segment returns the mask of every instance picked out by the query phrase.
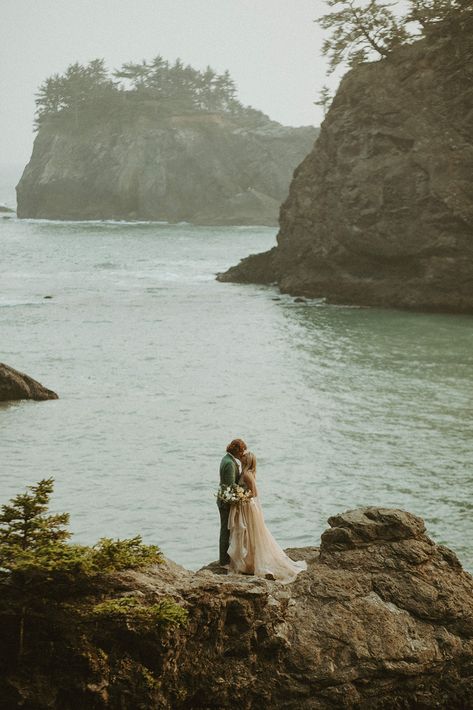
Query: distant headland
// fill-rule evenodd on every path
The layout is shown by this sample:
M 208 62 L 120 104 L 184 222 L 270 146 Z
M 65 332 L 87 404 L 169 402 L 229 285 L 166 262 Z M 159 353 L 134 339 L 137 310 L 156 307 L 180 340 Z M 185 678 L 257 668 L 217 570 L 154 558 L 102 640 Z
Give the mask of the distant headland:
M 249 224 L 276 225 L 280 203 L 285 199 L 293 171 L 310 150 L 317 135 L 315 127 L 284 127 L 256 109 L 241 104 L 236 97 L 236 87 L 228 72 L 219 75 L 209 67 L 201 72 L 177 60 L 173 65 L 158 55 L 151 62 L 127 63 L 110 75 L 102 60 L 95 60 L 86 65 L 72 64 L 63 75 L 48 77 L 37 93 L 36 127 L 38 131 L 31 158 L 17 187 L 18 214 L 20 218 L 77 219 L 143 219 L 202 224 Z

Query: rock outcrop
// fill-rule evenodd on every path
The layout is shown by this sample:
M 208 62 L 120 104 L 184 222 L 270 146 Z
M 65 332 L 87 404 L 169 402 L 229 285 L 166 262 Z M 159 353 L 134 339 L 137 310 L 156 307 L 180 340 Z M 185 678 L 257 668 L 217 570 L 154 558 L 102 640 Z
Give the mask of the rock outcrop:
M 454 312 L 473 313 L 473 43 L 473 27 L 452 42 L 423 40 L 395 49 L 387 58 L 355 67 L 345 75 L 323 124 L 313 150 L 296 170 L 287 201 L 282 205 L 277 247 L 263 255 L 252 256 L 218 277 L 223 281 L 277 283 L 283 293 L 326 298 L 328 302 Z
M 0 362 L 0 402 L 20 400 L 27 399 L 41 401 L 53 399 L 58 399 L 58 395 L 54 392 L 46 388 L 38 382 L 27 375 L 16 370 Z
M 262 117 L 256 125 L 248 125 L 232 115 L 203 113 L 155 117 L 148 112 L 121 119 L 86 122 L 78 127 L 55 120 L 42 125 L 35 141 L 32 156 L 17 187 L 18 213 L 19 218 L 78 219 L 133 219 L 183 221 L 201 224 L 259 224 L 276 225 L 280 203 L 286 197 L 293 170 L 312 147 L 318 130 L 312 127 L 288 128 Z
M 473 578 L 463 570 L 454 552 L 428 538 L 422 519 L 401 510 L 364 507 L 329 518 L 330 528 L 323 533 L 320 547 L 288 550 L 295 559 L 306 559 L 309 567 L 290 586 L 252 577 L 214 574 L 212 565 L 194 574 L 169 562 L 142 572 L 122 572 L 115 577 L 115 590 L 150 604 L 167 597 L 188 609 L 188 624 L 155 633 L 140 634 L 133 628 L 102 622 L 78 629 L 70 628 L 62 649 L 59 640 L 48 644 L 46 655 L 36 662 L 31 654 L 23 671 L 2 675 L 0 708 L 26 707 L 68 709 L 79 708 L 134 710 L 139 707 L 167 710 L 216 708 L 355 709 L 465 709 L 473 707 Z

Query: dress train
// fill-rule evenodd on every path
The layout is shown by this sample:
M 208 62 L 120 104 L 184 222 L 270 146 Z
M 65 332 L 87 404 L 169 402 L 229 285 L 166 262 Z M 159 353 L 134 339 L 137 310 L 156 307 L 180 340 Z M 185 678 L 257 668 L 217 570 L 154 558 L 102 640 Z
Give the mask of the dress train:
M 228 525 L 230 532 L 230 543 L 228 551 L 230 562 L 229 569 L 234 572 L 250 574 L 261 576 L 272 575 L 275 579 L 284 583 L 292 582 L 300 571 L 307 570 L 307 562 L 291 560 L 278 544 L 266 526 L 262 509 L 257 496 L 250 499 L 247 503 L 231 506 Z

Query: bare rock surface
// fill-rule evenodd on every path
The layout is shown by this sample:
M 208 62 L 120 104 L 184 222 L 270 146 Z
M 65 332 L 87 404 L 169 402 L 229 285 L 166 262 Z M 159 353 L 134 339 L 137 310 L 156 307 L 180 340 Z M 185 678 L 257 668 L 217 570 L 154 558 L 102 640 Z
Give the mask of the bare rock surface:
M 454 553 L 436 544 L 426 535 L 423 519 L 400 510 L 368 508 L 345 512 L 329 519 L 330 528 L 322 535 L 321 547 L 288 550 L 292 557 L 308 561 L 308 571 L 300 574 L 291 586 L 251 577 L 213 575 L 211 566 L 177 585 L 181 599 L 191 606 L 191 626 L 186 630 L 186 646 L 199 661 L 193 671 L 191 684 L 185 688 L 186 701 L 179 705 L 173 699 L 167 707 L 231 707 L 236 704 L 246 708 L 470 708 L 473 697 L 473 578 L 462 569 Z
M 52 399 L 58 399 L 58 395 L 53 391 L 48 389 L 32 378 L 27 375 L 12 368 L 0 362 L 0 402 L 20 400 L 28 399 L 41 401 Z
M 31 158 L 17 187 L 18 211 L 19 218 L 162 220 L 172 222 L 186 221 L 197 224 L 216 225 L 277 225 L 279 206 L 286 197 L 294 169 L 312 147 L 318 131 L 313 127 L 285 127 L 273 121 L 261 119 L 261 125 L 244 125 L 236 118 L 218 114 L 196 114 L 170 116 L 134 115 L 123 119 L 97 121 L 76 127 L 53 122 L 42 126 L 35 141 Z
M 473 62 L 473 26 L 456 35 L 455 42 L 422 40 L 399 48 L 382 60 L 358 66 L 344 76 L 312 151 L 295 171 L 288 198 L 282 206 L 277 247 L 269 252 L 244 259 L 240 264 L 218 277 L 223 281 L 277 283 L 283 293 L 324 298 L 333 303 L 386 306 L 435 311 L 473 313 L 473 100 L 472 84 Z
M 50 670 L 38 678 L 31 666 L 21 679 L 16 675 L 3 690 L 3 697 L 13 698 L 12 686 L 25 704 L 41 683 L 42 707 L 67 709 L 80 707 L 131 710 L 139 707 L 172 710 L 240 707 L 244 709 L 279 708 L 321 710 L 348 708 L 388 710 L 444 708 L 450 710 L 473 707 L 473 578 L 464 570 L 453 552 L 429 539 L 422 519 L 404 511 L 370 507 L 333 515 L 322 537 L 320 547 L 296 548 L 287 551 L 295 559 L 306 559 L 309 568 L 288 585 L 256 577 L 227 574 L 214 562 L 195 574 L 169 561 L 144 571 L 117 573 L 114 583 L 117 595 L 125 593 L 150 603 L 170 598 L 189 611 L 188 624 L 153 635 L 111 626 L 88 627 L 74 643 L 68 636 L 66 656 L 55 662 L 63 669 L 52 684 Z M 70 659 L 71 649 L 80 657 Z

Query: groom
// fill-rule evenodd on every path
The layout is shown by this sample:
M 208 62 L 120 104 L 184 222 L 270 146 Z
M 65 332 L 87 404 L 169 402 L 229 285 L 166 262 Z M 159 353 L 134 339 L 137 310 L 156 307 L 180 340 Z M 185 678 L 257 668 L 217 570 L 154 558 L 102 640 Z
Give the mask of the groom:
M 241 458 L 247 447 L 245 443 L 242 439 L 234 439 L 226 448 L 226 453 L 222 459 L 220 466 L 220 487 L 226 487 L 236 483 L 241 472 Z M 219 561 L 221 566 L 229 565 L 230 560 L 228 553 L 229 541 L 230 534 L 228 527 L 228 521 L 230 508 L 229 504 L 217 498 L 217 504 L 219 509 L 221 525 L 220 529 L 219 548 Z

